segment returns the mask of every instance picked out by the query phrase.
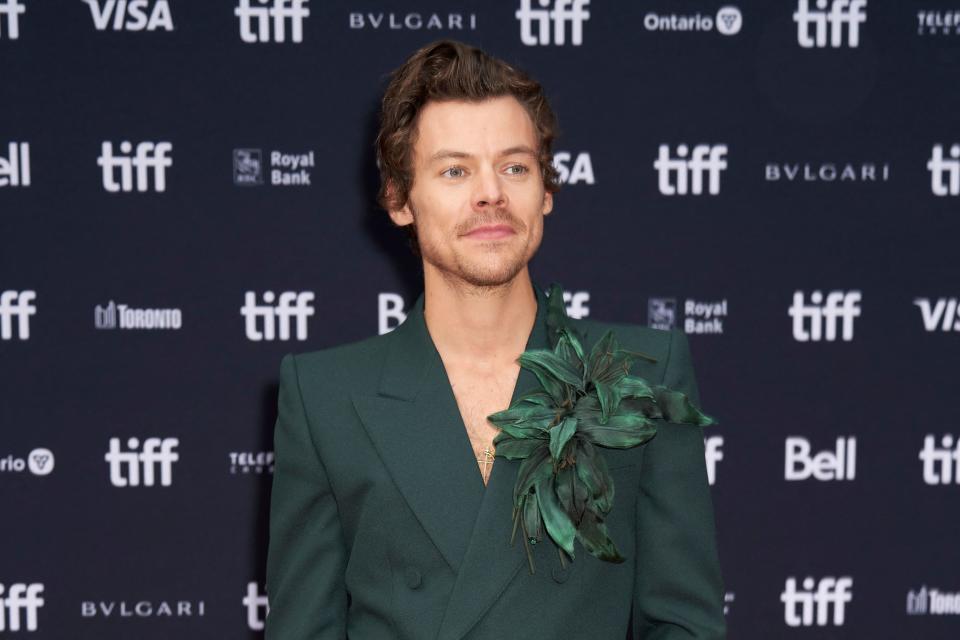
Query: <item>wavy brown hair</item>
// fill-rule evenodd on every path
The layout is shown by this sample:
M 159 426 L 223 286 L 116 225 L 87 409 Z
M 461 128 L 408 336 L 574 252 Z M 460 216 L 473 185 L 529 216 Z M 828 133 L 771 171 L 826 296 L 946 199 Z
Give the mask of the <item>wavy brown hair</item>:
M 377 199 L 383 209 L 396 210 L 406 205 L 413 184 L 412 151 L 416 138 L 419 112 L 430 101 L 460 100 L 475 101 L 511 95 L 526 109 L 536 129 L 538 141 L 538 161 L 545 190 L 551 193 L 558 191 L 560 184 L 557 172 L 552 162 L 552 144 L 556 134 L 557 124 L 541 85 L 520 70 L 478 48 L 453 40 L 440 40 L 427 45 L 413 53 L 400 67 L 393 71 L 381 103 L 380 126 L 376 141 L 376 153 L 381 181 Z M 412 250 L 419 255 L 415 224 L 406 225 Z

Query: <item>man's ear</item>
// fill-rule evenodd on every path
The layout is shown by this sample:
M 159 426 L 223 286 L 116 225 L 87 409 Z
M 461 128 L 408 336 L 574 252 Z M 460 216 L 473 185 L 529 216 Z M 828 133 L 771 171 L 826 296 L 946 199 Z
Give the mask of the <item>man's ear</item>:
M 409 195 L 407 201 L 402 207 L 395 209 L 392 208 L 388 210 L 389 216 L 396 226 L 404 226 L 414 223 L 414 218 L 409 205 Z M 395 199 L 395 187 L 394 183 L 390 182 L 387 187 L 387 201 L 392 203 Z
M 545 215 L 549 214 L 553 208 L 553 193 L 545 190 L 543 201 L 542 214 Z

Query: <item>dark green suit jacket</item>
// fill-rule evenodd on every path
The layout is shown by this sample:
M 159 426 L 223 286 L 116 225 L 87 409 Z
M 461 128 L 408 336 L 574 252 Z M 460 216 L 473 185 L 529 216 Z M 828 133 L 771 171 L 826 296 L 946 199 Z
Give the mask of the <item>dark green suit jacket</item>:
M 512 491 L 520 462 L 497 458 L 485 488 L 441 358 L 425 326 L 422 293 L 401 325 L 390 333 L 329 349 L 284 357 L 281 366 L 266 585 L 269 607 L 266 640 L 350 639 L 473 640 L 584 638 L 589 640 L 724 638 L 723 591 L 715 543 L 714 518 L 705 469 L 702 428 L 658 421 L 658 434 L 647 444 L 630 449 L 603 449 L 617 491 L 606 525 L 626 562 L 614 565 L 594 558 L 577 543 L 575 560 L 562 569 L 556 547 L 548 536 L 533 548 L 536 572 L 530 575 L 522 540 L 511 546 Z M 682 331 L 572 319 L 587 348 L 611 327 L 624 348 L 654 355 L 656 364 L 638 358 L 631 372 L 686 393 L 700 406 L 687 340 Z M 546 295 L 534 285 L 538 306 L 536 321 L 526 348 L 549 348 L 545 323 Z M 532 373 L 522 368 L 513 397 L 539 385 Z

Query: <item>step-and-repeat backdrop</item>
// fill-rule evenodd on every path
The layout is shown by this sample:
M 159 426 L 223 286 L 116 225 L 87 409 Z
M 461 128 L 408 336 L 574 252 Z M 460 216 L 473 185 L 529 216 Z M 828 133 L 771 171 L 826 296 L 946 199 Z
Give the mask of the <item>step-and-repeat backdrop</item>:
M 682 329 L 689 335 L 704 409 L 722 422 L 706 431 L 706 460 L 716 507 L 729 627 L 733 638 L 954 638 L 960 636 L 960 401 L 957 368 L 960 345 L 960 0 L 604 1 L 596 0 L 355 0 L 0 0 L 0 635 L 53 638 L 260 638 L 269 604 L 264 584 L 279 363 L 285 353 L 319 349 L 394 329 L 423 285 L 419 263 L 373 200 L 378 180 L 372 145 L 386 74 L 421 44 L 443 37 L 463 39 L 523 67 L 545 84 L 562 128 L 554 157 L 564 182 L 531 272 L 537 284 L 563 283 L 572 315 Z

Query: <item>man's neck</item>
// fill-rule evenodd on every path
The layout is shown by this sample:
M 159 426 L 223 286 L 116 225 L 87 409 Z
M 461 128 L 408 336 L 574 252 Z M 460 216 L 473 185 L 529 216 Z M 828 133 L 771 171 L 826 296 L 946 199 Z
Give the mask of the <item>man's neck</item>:
M 525 347 L 536 317 L 537 301 L 529 275 L 528 268 L 524 267 L 513 280 L 498 287 L 477 287 L 461 281 L 453 281 L 430 269 L 425 269 L 424 316 L 432 340 L 445 360 L 465 361 L 496 366 L 514 362 Z

